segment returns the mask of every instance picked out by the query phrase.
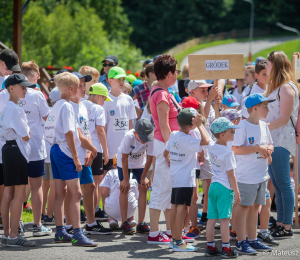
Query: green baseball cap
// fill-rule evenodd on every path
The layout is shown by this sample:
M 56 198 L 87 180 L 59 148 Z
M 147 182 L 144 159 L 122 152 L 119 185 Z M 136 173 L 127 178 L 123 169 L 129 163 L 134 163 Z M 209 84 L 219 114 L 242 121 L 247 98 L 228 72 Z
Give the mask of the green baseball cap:
M 184 108 L 178 113 L 177 117 L 177 121 L 182 124 L 185 125 L 192 125 L 192 118 L 196 117 L 196 115 L 198 115 L 197 109 L 196 111 L 194 108 Z
M 106 101 L 111 101 L 113 100 L 109 98 L 109 94 L 107 89 L 105 85 L 101 83 L 96 83 L 92 85 L 89 89 L 89 94 L 100 95 L 105 96 L 106 98 L 105 102 Z
M 131 86 L 136 79 L 137 79 L 134 75 L 130 74 L 126 76 L 126 82 L 127 80 L 130 84 Z
M 109 71 L 108 75 L 108 79 L 111 78 L 117 79 L 122 78 L 126 78 L 126 74 L 124 70 L 125 69 L 123 69 L 120 67 L 116 66 L 112 68 Z

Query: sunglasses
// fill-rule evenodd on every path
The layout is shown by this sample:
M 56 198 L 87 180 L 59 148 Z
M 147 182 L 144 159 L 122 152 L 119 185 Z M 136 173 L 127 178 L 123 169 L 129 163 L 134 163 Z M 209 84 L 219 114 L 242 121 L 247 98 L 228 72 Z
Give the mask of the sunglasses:
M 109 67 L 113 67 L 117 65 L 112 63 L 107 64 L 105 63 L 104 62 L 103 67 L 107 67 L 108 66 Z
M 175 70 L 175 72 L 179 75 L 181 72 L 181 70 Z

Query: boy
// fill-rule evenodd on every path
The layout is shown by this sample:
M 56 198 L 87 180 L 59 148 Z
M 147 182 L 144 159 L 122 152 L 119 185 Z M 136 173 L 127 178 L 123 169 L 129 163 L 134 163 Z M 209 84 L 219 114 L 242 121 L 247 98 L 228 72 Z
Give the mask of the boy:
M 113 156 L 118 152 L 118 148 L 123 139 L 125 135 L 129 130 L 133 128 L 132 120 L 137 118 L 135 108 L 133 101 L 131 97 L 120 92 L 124 85 L 126 74 L 122 68 L 115 66 L 110 69 L 108 73 L 108 80 L 111 90 L 109 94 L 109 98 L 112 99 L 112 102 L 104 102 L 103 108 L 105 109 L 106 125 L 105 129 L 106 131 L 108 152 L 109 154 L 109 161 L 104 167 L 104 175 L 108 171 L 112 169 L 113 163 Z
M 223 117 L 219 117 L 211 124 L 211 130 L 216 139 L 216 142 L 210 142 L 208 146 L 209 155 L 212 165 L 214 175 L 212 178 L 208 196 L 208 219 L 206 229 L 207 247 L 205 256 L 215 256 L 220 255 L 224 258 L 233 258 L 237 257 L 237 253 L 230 248 L 229 231 L 229 226 L 233 205 L 233 199 L 235 195 L 235 204 L 240 204 L 240 197 L 234 172 L 236 165 L 234 155 L 230 148 L 227 147 L 227 142 L 233 141 L 235 129 L 240 128 L 229 121 L 229 120 Z M 214 228 L 218 219 L 220 218 L 222 243 L 222 253 L 216 248 L 214 240 Z
M 109 171 L 105 176 L 102 181 L 100 185 L 102 189 L 103 206 L 105 210 L 109 216 L 109 225 L 111 229 L 116 229 L 118 226 L 118 221 L 122 221 L 122 218 L 120 208 L 118 205 L 120 205 L 119 196 L 120 198 L 120 181 L 118 173 L 117 164 L 117 155 L 115 155 L 113 161 L 114 169 Z M 138 182 L 134 179 L 130 179 L 130 188 L 128 192 L 128 206 L 127 211 L 128 221 L 131 226 L 135 226 L 136 222 L 134 218 L 135 211 L 138 206 L 138 198 L 139 194 L 138 187 Z
M 70 98 L 76 96 L 79 83 L 79 78 L 69 72 L 64 72 L 55 76 L 54 81 L 58 88 L 61 94 L 61 98 L 53 107 L 49 115 L 52 121 L 46 121 L 45 126 L 45 135 L 48 142 L 52 145 L 50 153 L 50 157 L 53 174 L 55 181 L 55 196 L 54 211 L 56 227 L 55 240 L 56 243 L 71 243 L 75 246 L 97 246 L 97 244 L 85 237 L 80 226 L 80 208 L 81 192 L 79 178 L 79 174 L 82 170 L 82 165 L 84 165 L 84 158 L 80 161 L 78 155 L 85 154 L 85 148 L 90 148 L 83 142 L 81 143 L 79 139 L 79 127 L 77 123 L 77 119 L 72 106 L 69 102 Z M 74 235 L 72 236 L 66 232 L 63 219 L 63 206 L 66 195 L 66 187 L 71 196 L 69 204 L 71 222 L 73 227 Z
M 1 51 L 0 56 L 0 85 L 2 89 L 2 90 L 7 88 L 5 88 L 5 84 L 4 82 L 6 78 L 14 72 L 20 72 L 21 70 L 19 63 L 19 58 L 18 56 L 13 50 L 9 49 L 5 49 Z
M 144 221 L 145 217 L 147 201 L 147 191 L 149 187 L 149 181 L 146 176 L 152 162 L 154 154 L 154 145 L 153 140 L 154 130 L 151 122 L 147 119 L 141 119 L 136 122 L 135 129 L 129 130 L 125 135 L 118 149 L 117 161 L 119 178 L 120 180 L 120 207 L 122 219 L 122 233 L 127 234 L 131 234 L 135 231 L 128 221 L 128 193 L 130 186 L 129 179 L 131 170 L 139 184 L 139 202 L 138 206 L 139 210 L 139 216 L 136 231 L 140 233 L 148 234 L 150 230 Z
M 197 248 L 187 243 L 186 241 L 182 240 L 182 228 L 187 208 L 191 203 L 193 192 L 193 187 L 195 187 L 195 168 L 197 161 L 197 152 L 201 152 L 203 148 L 199 145 L 207 145 L 210 139 L 203 126 L 201 126 L 202 122 L 202 115 L 199 115 L 197 111 L 193 108 L 186 108 L 181 110 L 177 116 L 177 120 L 180 130 L 172 132 L 168 141 L 164 152 L 164 156 L 170 167 L 171 180 L 172 184 L 171 205 L 172 203 L 171 212 L 171 225 L 172 239 L 169 246 L 175 251 L 189 252 L 196 251 Z M 196 139 L 189 134 L 190 131 L 197 127 L 203 139 Z M 195 240 L 189 237 L 189 241 L 193 242 Z
M 236 97 L 230 94 L 223 96 L 222 104 L 222 108 L 223 110 L 230 109 L 234 109 L 238 107 L 239 106 L 241 105 L 237 102 L 237 101 Z
M 27 62 L 23 62 L 21 68 L 21 73 L 27 78 L 29 82 L 36 84 L 36 86 L 35 90 L 41 91 L 40 90 L 40 88 L 38 84 L 37 85 L 37 80 L 38 80 L 40 76 L 39 69 L 38 65 L 33 61 L 29 61 Z
M 25 113 L 18 105 L 20 99 L 25 97 L 27 91 L 26 87 L 34 88 L 35 84 L 29 83 L 23 74 L 13 74 L 6 79 L 5 86 L 10 96 L 9 100 L 4 107 L 0 119 L 0 135 L 3 142 L 7 141 L 2 148 L 3 180 L 5 188 L 3 196 L 3 200 L 1 206 L 2 217 L 4 233 L 1 240 L 1 245 L 8 246 L 18 246 L 31 247 L 36 245 L 36 243 L 29 241 L 18 234 L 19 221 L 22 214 L 22 206 L 25 195 L 25 187 L 28 183 L 28 172 L 27 163 L 29 162 L 30 146 L 28 142 L 30 138 L 30 131 Z
M 259 206 L 266 204 L 266 193 L 268 174 L 268 160 L 273 150 L 272 139 L 267 124 L 260 119 L 266 118 L 268 111 L 268 103 L 276 100 L 269 100 L 261 94 L 250 94 L 246 100 L 245 105 L 249 114 L 249 118 L 240 122 L 240 129 L 237 129 L 234 138 L 232 149 L 236 156 L 237 162 L 236 177 L 241 198 L 241 202 L 237 209 L 236 227 L 238 242 L 235 249 L 241 254 L 257 254 L 256 250 L 267 251 L 272 250 L 272 247 L 267 246 L 258 241 L 256 232 L 257 224 L 257 217 Z M 248 239 L 247 241 L 245 231 L 247 227 Z
M 92 172 L 95 185 L 94 200 L 94 205 L 95 215 L 96 219 L 101 220 L 107 220 L 107 216 L 104 215 L 104 211 L 100 210 L 99 206 L 101 195 L 101 191 L 99 185 L 103 179 L 104 170 L 103 169 L 103 156 L 104 158 L 104 165 L 108 164 L 109 156 L 107 148 L 105 128 L 106 121 L 105 116 L 105 112 L 103 108 L 104 101 L 112 101 L 108 96 L 108 91 L 106 87 L 101 83 L 94 83 L 89 89 L 89 95 L 88 99 L 82 102 L 85 106 L 88 112 L 89 122 L 89 128 L 92 140 L 92 144 L 97 148 L 97 155 L 92 164 Z
M 79 70 L 78 72 L 82 75 L 84 76 L 89 75 L 91 75 L 92 79 L 91 81 L 87 82 L 86 83 L 86 94 L 85 99 L 89 98 L 88 97 L 89 91 L 90 86 L 96 83 L 98 83 L 98 80 L 100 76 L 100 74 L 97 69 L 94 68 L 89 66 L 82 66 Z

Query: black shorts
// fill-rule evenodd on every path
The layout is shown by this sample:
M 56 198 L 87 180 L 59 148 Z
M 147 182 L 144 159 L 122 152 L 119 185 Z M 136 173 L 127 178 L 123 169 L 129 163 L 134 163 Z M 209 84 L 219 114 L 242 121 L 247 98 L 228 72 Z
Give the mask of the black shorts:
M 200 170 L 198 169 L 196 169 L 196 178 L 199 179 L 200 179 Z
M 193 194 L 193 187 L 184 187 L 182 188 L 172 188 L 171 200 L 171 204 L 179 204 L 183 205 L 185 204 L 190 207 Z
M 4 184 L 3 173 L 3 166 L 1 162 L 0 167 L 0 186 Z
M 108 163 L 107 163 L 105 166 L 103 162 L 103 170 L 108 171 L 113 169 L 113 159 L 109 159 Z
M 92 174 L 95 175 L 102 175 L 104 174 L 103 165 L 102 157 L 102 153 L 100 153 L 98 152 L 96 157 L 93 161 L 92 165 L 91 166 L 92 170 Z
M 27 185 L 28 183 L 28 168 L 27 161 L 23 155 L 22 154 L 15 140 L 11 140 L 13 141 L 6 141 L 6 144 L 3 146 L 2 151 L 2 162 L 3 168 L 4 186 Z

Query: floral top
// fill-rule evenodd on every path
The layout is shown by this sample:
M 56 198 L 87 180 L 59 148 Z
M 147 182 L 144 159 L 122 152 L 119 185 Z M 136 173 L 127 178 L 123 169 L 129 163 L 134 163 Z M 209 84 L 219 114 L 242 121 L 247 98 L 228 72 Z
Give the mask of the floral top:
M 290 119 L 287 124 L 280 127 L 276 129 L 270 131 L 273 141 L 274 147 L 282 147 L 288 150 L 291 154 L 295 156 L 296 150 L 296 143 L 295 130 Z M 278 98 L 278 94 L 280 87 L 271 93 L 268 97 L 268 99 L 277 99 L 268 105 L 269 111 L 267 115 L 266 122 L 272 122 L 280 117 L 280 101 Z M 297 87 L 292 81 L 288 82 L 294 89 L 296 93 L 295 95 L 293 109 L 291 115 L 291 119 L 296 127 L 297 122 L 299 106 L 299 92 Z

